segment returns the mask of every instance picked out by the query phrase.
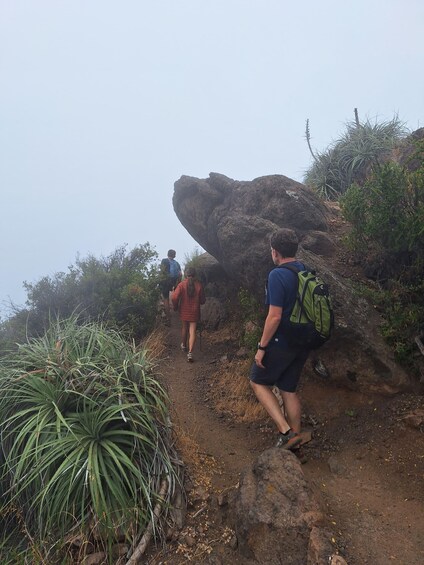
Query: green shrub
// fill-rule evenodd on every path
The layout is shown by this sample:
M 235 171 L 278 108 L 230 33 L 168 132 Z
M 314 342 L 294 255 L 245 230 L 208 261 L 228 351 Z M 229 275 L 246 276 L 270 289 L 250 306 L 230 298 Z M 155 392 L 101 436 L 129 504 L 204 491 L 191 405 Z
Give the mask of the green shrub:
M 352 224 L 353 228 L 350 239 L 356 249 L 374 253 L 382 257 L 395 256 L 402 270 L 406 267 L 419 266 L 424 260 L 424 152 L 420 149 L 414 156 L 421 155 L 421 166 L 418 170 L 411 172 L 395 163 L 390 162 L 374 169 L 370 178 L 361 187 L 357 184 L 352 185 L 341 200 L 341 205 L 344 216 Z
M 382 314 L 384 320 L 381 328 L 381 332 L 386 341 L 393 349 L 396 361 L 406 367 L 414 373 L 418 375 L 418 367 L 415 354 L 417 350 L 414 340 L 415 336 L 420 335 L 424 328 L 424 280 L 416 281 L 416 284 L 406 284 L 394 280 L 390 280 L 389 288 L 379 288 L 373 289 L 363 288 L 361 293 L 369 298 Z
M 0 325 L 0 342 L 3 351 L 12 348 L 14 343 L 19 342 L 27 336 L 38 336 L 43 334 L 49 326 L 51 318 L 60 317 L 64 319 L 78 312 L 80 321 L 101 320 L 126 331 L 131 337 L 140 338 L 152 330 L 156 319 L 156 306 L 159 298 L 158 271 L 153 262 L 157 257 L 157 253 L 147 243 L 127 251 L 126 246 L 119 247 L 107 257 L 97 258 L 91 255 L 86 258 L 77 260 L 67 273 L 56 273 L 53 277 L 45 276 L 34 284 L 24 283 L 27 294 L 27 307 L 15 310 L 14 315 Z
M 0 367 L 0 426 L 2 454 L 3 509 L 20 508 L 17 519 L 34 544 L 53 556 L 61 547 L 64 537 L 74 534 L 92 542 L 102 540 L 105 547 L 123 536 L 133 543 L 151 520 L 162 482 L 166 479 L 168 486 L 163 505 L 169 504 L 177 481 L 176 460 L 168 425 L 167 396 L 154 375 L 145 350 L 131 346 L 116 332 L 97 324 L 81 324 L 75 319 L 54 323 L 44 336 L 19 346 L 17 354 L 3 358 Z
M 393 348 L 397 361 L 412 369 L 417 370 L 418 365 L 413 354 L 416 350 L 414 338 L 423 334 L 424 328 L 424 142 L 420 142 L 411 158 L 415 163 L 413 171 L 391 162 L 375 168 L 371 176 L 362 187 L 357 184 L 352 185 L 341 200 L 342 210 L 346 219 L 352 223 L 352 231 L 349 237 L 349 244 L 360 253 L 361 260 L 369 272 L 373 272 L 381 288 L 373 292 L 372 298 L 379 308 L 384 318 L 382 329 L 383 336 Z

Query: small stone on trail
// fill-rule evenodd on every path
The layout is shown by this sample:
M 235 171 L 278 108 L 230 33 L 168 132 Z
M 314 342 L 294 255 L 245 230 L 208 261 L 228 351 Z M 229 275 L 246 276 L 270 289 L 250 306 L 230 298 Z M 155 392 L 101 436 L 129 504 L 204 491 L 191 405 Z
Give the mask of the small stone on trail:
M 217 498 L 217 500 L 218 506 L 222 507 L 223 506 L 227 504 L 228 504 L 228 498 L 227 494 L 221 493 L 220 493 Z
M 345 473 L 345 468 L 336 457 L 333 456 L 328 459 L 328 465 L 330 469 L 330 471 L 334 474 L 340 475 L 344 473 Z
M 233 535 L 228 544 L 230 548 L 234 550 L 236 549 L 238 545 L 238 541 L 236 535 Z
M 311 441 L 312 439 L 312 434 L 311 430 L 306 430 L 300 433 L 300 435 L 302 440 L 300 445 L 303 445 Z
M 322 361 L 321 359 L 317 359 L 313 365 L 313 368 L 316 374 L 325 378 L 329 378 L 329 373 L 326 367 Z
M 402 419 L 407 425 L 413 428 L 418 429 L 424 428 L 424 409 L 418 409 L 404 416 Z
M 347 563 L 344 558 L 338 555 L 333 555 L 332 557 L 331 555 L 330 562 L 329 560 L 330 565 L 347 565 Z
M 175 539 L 175 535 L 176 531 L 174 528 L 169 527 L 166 532 L 166 539 L 167 541 L 171 541 L 171 540 Z
M 245 347 L 241 347 L 236 353 L 236 357 L 241 358 L 246 357 L 249 355 L 249 351 Z
M 189 547 L 193 547 L 195 543 L 196 543 L 194 538 L 192 536 L 188 535 L 187 534 L 184 538 L 184 540 L 185 544 Z
M 200 501 L 200 502 L 207 501 L 209 498 L 209 494 L 205 488 L 201 486 L 197 486 L 192 492 L 191 501 L 193 504 Z

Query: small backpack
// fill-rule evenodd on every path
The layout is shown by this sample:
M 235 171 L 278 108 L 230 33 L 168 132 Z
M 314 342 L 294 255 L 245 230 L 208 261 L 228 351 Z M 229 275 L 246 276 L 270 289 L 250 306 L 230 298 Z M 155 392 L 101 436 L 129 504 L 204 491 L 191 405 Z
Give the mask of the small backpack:
M 316 276 L 315 272 L 310 270 L 300 270 L 292 265 L 280 265 L 280 268 L 285 268 L 296 274 L 298 281 L 297 297 L 290 318 L 286 339 L 290 345 L 297 346 L 307 349 L 315 349 L 321 346 L 330 338 L 334 323 L 334 314 L 328 286 Z
M 174 259 L 170 259 L 169 262 L 169 270 L 170 276 L 174 278 L 178 277 L 181 270 L 180 267 L 179 263 L 175 260 Z
M 172 278 L 176 278 L 178 277 L 181 270 L 179 263 L 175 260 L 174 259 L 164 258 L 161 262 L 161 269 L 162 273 Z

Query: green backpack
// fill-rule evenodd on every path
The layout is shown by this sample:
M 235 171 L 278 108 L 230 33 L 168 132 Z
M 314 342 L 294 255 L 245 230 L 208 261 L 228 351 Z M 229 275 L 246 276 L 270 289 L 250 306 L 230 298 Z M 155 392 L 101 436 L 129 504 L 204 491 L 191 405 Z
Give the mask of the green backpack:
M 292 265 L 280 265 L 280 268 L 285 268 L 296 274 L 298 281 L 298 287 L 296 300 L 292 312 L 287 330 L 286 338 L 289 344 L 295 346 L 307 349 L 315 349 L 321 346 L 330 338 L 332 330 L 334 326 L 334 315 L 331 298 L 329 292 L 328 286 L 316 276 L 314 272 L 310 270 L 300 270 Z

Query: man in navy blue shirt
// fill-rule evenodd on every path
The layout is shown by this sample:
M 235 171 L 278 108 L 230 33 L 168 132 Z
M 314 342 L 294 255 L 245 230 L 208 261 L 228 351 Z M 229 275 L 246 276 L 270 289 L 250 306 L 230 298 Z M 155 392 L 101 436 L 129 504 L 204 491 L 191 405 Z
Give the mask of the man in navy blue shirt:
M 308 356 L 308 351 L 290 346 L 287 340 L 288 323 L 296 299 L 298 283 L 297 273 L 281 266 L 289 265 L 301 270 L 306 267 L 295 258 L 298 246 L 298 241 L 295 231 L 288 229 L 281 229 L 271 235 L 270 239 L 272 259 L 276 267 L 269 274 L 267 283 L 266 300 L 269 309 L 250 376 L 251 384 L 256 396 L 276 424 L 279 434 L 276 446 L 291 449 L 300 444 L 301 412 L 300 401 L 296 391 L 302 369 Z M 280 391 L 284 405 L 284 413 L 272 389 L 275 385 Z

